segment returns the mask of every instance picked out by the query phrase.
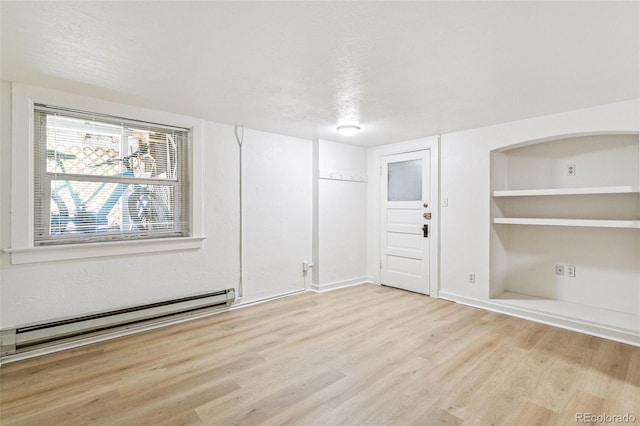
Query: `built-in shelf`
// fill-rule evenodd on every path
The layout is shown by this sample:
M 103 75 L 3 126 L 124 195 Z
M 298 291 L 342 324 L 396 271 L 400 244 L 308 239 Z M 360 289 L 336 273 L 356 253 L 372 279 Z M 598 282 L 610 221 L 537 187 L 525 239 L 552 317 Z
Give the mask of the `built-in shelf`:
M 553 139 L 505 147 L 491 153 L 490 176 L 491 188 L 490 293 L 499 295 L 489 300 L 499 311 L 640 346 L 640 313 L 632 301 L 638 295 L 640 271 L 637 260 L 640 253 L 640 214 L 639 145 L 638 134 L 618 134 L 614 132 Z M 558 265 L 572 266 L 574 273 L 556 275 Z
M 569 195 L 586 195 L 609 194 L 631 194 L 640 192 L 637 186 L 628 185 L 624 186 L 587 187 L 577 188 L 563 188 L 541 189 L 517 190 L 499 190 L 493 191 L 493 197 L 510 197 L 533 196 Z
M 640 229 L 640 220 L 603 220 L 581 219 L 568 219 L 546 218 L 493 218 L 493 224 L 523 225 L 554 226 L 577 227 L 619 228 L 623 228 Z
M 548 314 L 559 317 L 572 319 L 596 325 L 604 325 L 630 331 L 637 333 L 640 332 L 640 316 L 629 313 L 611 310 L 553 299 L 549 299 L 507 291 L 505 291 L 496 297 L 491 299 L 494 303 L 514 308 Z

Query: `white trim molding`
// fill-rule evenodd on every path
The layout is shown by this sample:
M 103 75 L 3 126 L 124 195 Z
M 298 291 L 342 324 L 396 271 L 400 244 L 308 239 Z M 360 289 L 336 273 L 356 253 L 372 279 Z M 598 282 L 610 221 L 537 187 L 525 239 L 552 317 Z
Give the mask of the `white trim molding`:
M 364 284 L 370 284 L 374 283 L 370 279 L 370 277 L 359 277 L 351 279 L 339 281 L 323 284 L 318 284 L 312 283 L 310 287 L 311 290 L 318 293 L 349 287 Z
M 464 296 L 452 293 L 441 291 L 439 297 L 446 300 L 465 305 L 512 316 L 532 321 L 586 334 L 640 347 L 640 335 L 632 330 L 623 329 L 606 325 L 559 315 L 502 304 L 498 301 L 490 300 L 483 300 Z
M 123 253 L 130 254 L 181 250 L 198 249 L 202 247 L 202 242 L 206 237 L 174 237 L 170 238 L 159 238 L 127 241 L 109 242 L 100 242 L 84 244 L 72 244 L 56 246 L 45 246 L 22 249 L 4 249 L 4 253 L 10 253 L 12 258 L 12 264 L 23 264 L 41 262 L 111 256 L 122 255 Z

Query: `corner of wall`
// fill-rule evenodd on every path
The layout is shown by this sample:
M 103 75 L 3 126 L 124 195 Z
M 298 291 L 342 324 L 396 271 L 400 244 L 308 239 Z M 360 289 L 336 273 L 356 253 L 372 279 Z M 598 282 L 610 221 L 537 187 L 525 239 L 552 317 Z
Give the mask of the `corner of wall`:
M 11 83 L 2 79 L 0 82 L 0 217 L 7 219 L 0 222 L 0 249 L 10 247 L 10 228 L 11 224 L 10 217 L 11 181 L 11 91 Z M 10 264 L 10 254 L 0 250 L 0 306 L 2 306 L 3 289 L 3 275 L 2 271 Z M 0 329 L 3 328 L 4 320 L 0 314 Z
M 320 143 L 319 139 L 316 138 L 312 140 L 312 159 L 311 163 L 312 171 L 312 261 L 313 265 L 311 277 L 311 289 L 314 285 L 318 287 L 320 280 L 319 243 L 319 147 Z

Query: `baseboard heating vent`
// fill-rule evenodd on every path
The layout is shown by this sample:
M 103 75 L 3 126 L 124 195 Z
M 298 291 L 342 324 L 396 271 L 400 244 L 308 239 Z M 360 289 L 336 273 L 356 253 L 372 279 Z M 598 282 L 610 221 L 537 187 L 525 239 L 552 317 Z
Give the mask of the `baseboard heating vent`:
M 219 291 L 199 294 L 181 298 L 121 309 L 33 324 L 0 330 L 0 355 L 6 355 L 38 346 L 55 343 L 65 339 L 94 334 L 133 324 L 161 319 L 213 307 L 229 305 L 235 301 L 235 289 L 227 289 Z

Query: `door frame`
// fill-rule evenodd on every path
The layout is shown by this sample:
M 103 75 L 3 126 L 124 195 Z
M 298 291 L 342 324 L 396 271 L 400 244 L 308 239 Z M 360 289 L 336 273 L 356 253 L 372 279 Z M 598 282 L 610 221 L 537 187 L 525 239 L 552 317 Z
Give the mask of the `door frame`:
M 423 220 L 422 213 L 430 211 L 434 204 L 431 193 L 430 182 L 431 177 L 430 166 L 431 150 L 425 149 L 398 154 L 388 154 L 380 157 L 381 161 L 380 198 L 380 261 L 380 278 L 382 284 L 382 276 L 386 269 L 387 273 L 393 275 L 388 269 L 389 256 L 385 254 L 385 241 L 389 233 L 389 224 L 385 223 L 391 210 L 399 209 L 401 210 L 410 209 L 420 210 L 417 214 L 419 221 L 412 229 L 415 234 L 420 236 L 422 257 L 421 262 L 426 265 L 426 274 L 421 278 L 417 280 L 418 286 L 414 288 L 407 288 L 414 286 L 402 277 L 397 277 L 398 281 L 394 284 L 388 283 L 389 275 L 384 284 L 401 289 L 429 295 L 431 290 L 430 284 L 431 280 L 430 272 L 431 262 L 430 256 L 431 244 L 430 238 L 422 238 L 422 227 L 425 223 L 431 228 L 431 220 Z M 385 200 L 388 194 L 388 165 L 400 161 L 414 160 L 419 158 L 426 160 L 421 173 L 422 186 L 421 190 L 422 194 L 419 201 L 395 201 L 392 208 Z M 425 201 L 429 203 L 429 208 L 422 207 Z M 408 230 L 401 226 L 403 233 Z M 424 278 L 428 283 L 423 282 Z
M 407 153 L 430 149 L 430 186 L 432 219 L 430 220 L 429 259 L 430 270 L 429 275 L 429 296 L 438 298 L 440 274 L 440 216 L 441 212 L 440 193 L 440 174 L 439 170 L 440 158 L 440 136 L 435 137 L 423 138 L 410 141 L 370 148 L 368 161 L 369 173 L 369 200 L 368 204 L 369 218 L 369 230 L 370 252 L 368 258 L 368 266 L 370 277 L 375 284 L 381 285 L 382 240 L 382 217 L 381 213 L 382 207 L 382 160 L 384 156 Z

